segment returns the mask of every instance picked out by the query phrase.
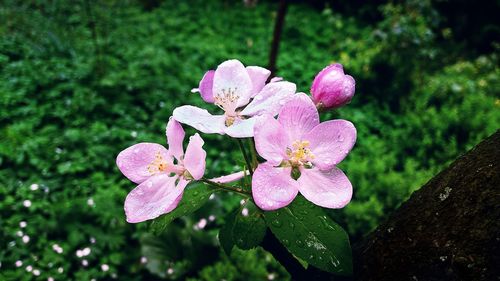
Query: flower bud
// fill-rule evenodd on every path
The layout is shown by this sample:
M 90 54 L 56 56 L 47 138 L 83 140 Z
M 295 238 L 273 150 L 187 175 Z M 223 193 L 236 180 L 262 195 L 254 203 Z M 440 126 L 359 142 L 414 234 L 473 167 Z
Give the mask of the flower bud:
M 313 82 L 311 89 L 312 98 L 318 109 L 331 109 L 340 107 L 350 102 L 355 92 L 355 81 L 352 76 L 344 74 L 343 68 L 341 64 L 332 64 L 321 71 L 317 74 Z

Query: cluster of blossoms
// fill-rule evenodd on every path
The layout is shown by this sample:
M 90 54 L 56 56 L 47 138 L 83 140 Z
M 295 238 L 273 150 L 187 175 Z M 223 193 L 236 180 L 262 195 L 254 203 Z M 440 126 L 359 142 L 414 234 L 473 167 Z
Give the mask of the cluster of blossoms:
M 247 163 L 252 176 L 251 192 L 253 200 L 261 210 L 274 210 L 290 204 L 299 192 L 307 199 L 317 205 L 328 208 L 342 208 L 351 200 L 352 186 L 345 174 L 335 166 L 351 151 L 356 139 L 356 128 L 347 120 L 332 120 L 320 123 L 318 109 L 323 110 L 340 107 L 350 102 L 354 94 L 355 82 L 351 76 L 345 75 L 341 64 L 333 64 L 319 72 L 312 84 L 310 97 L 303 93 L 296 93 L 296 85 L 276 77 L 269 80 L 270 70 L 252 65 L 247 67 L 237 60 L 228 60 L 219 65 L 216 70 L 210 70 L 204 75 L 197 88 L 191 91 L 199 93 L 203 100 L 220 108 L 224 113 L 220 115 L 213 115 L 204 109 L 188 105 L 176 108 L 166 127 L 168 149 L 157 143 L 139 143 L 124 150 L 117 156 L 117 164 L 121 172 L 138 186 L 129 193 L 125 201 L 125 211 L 128 223 L 136 223 L 155 218 L 176 208 L 181 199 L 185 188 L 191 182 L 200 180 L 216 186 L 238 180 L 247 175 L 245 171 L 208 180 L 204 178 L 206 153 L 203 148 L 204 142 L 199 133 L 190 137 L 185 152 L 183 146 L 185 134 L 181 123 L 192 127 L 205 134 L 220 134 L 235 138 L 254 138 L 256 151 L 266 162 L 253 164 Z

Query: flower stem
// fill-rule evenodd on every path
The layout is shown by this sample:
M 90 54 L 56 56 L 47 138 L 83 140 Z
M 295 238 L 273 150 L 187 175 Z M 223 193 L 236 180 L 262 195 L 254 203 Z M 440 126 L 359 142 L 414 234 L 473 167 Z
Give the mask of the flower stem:
M 251 161 L 249 157 L 241 140 L 241 139 L 238 138 L 237 141 L 244 158 L 251 176 L 253 176 L 253 166 Z
M 250 196 L 251 194 L 247 191 L 243 190 L 242 188 L 231 186 L 229 186 L 215 182 L 205 178 L 201 178 L 200 181 L 212 186 L 215 187 L 229 191 L 238 193 L 242 194 L 246 196 Z

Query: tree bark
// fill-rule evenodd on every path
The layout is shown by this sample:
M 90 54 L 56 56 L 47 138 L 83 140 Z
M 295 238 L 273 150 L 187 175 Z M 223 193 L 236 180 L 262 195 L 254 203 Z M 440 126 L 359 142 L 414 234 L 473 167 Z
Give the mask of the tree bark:
M 499 162 L 500 158 L 500 130 L 453 162 L 449 167 L 442 171 L 416 192 L 382 224 L 362 241 L 353 247 L 354 273 L 352 280 L 406 280 L 413 281 L 423 280 L 427 281 L 440 280 L 499 280 L 500 252 L 500 194 L 499 190 L 500 184 Z M 276 238 L 269 231 L 263 244 L 291 274 L 293 280 L 349 280 L 350 278 L 335 276 L 310 266 L 307 270 L 293 260 Z
M 456 160 L 417 191 L 383 224 L 379 227 L 354 248 L 355 280 L 498 280 L 500 261 L 500 208 L 500 175 L 499 171 L 500 149 L 500 131 L 498 131 Z

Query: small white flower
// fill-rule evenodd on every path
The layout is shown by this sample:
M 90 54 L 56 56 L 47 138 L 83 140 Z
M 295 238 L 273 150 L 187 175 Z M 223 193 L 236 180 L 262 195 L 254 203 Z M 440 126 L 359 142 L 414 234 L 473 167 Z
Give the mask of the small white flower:
M 16 234 L 18 237 L 22 237 L 23 236 L 23 232 L 21 231 L 17 231 Z
M 141 264 L 143 264 L 147 263 L 148 259 L 146 258 L 148 257 L 142 256 L 140 260 Z
M 47 281 L 54 281 L 54 278 L 52 277 L 48 277 Z
M 90 198 L 87 200 L 87 204 L 90 206 L 94 206 L 95 204 L 94 200 L 92 199 L 94 198 Z
M 131 134 L 132 137 L 135 138 L 136 138 L 138 134 L 137 133 L 136 131 L 132 131 Z
M 62 274 L 64 271 L 65 270 L 61 267 L 60 267 L 57 269 L 58 273 Z
M 15 266 L 17 267 L 21 267 L 23 264 L 24 263 L 20 260 L 18 260 L 15 262 Z
M 174 269 L 172 268 L 168 268 L 167 270 L 167 274 L 172 275 L 174 273 Z
M 109 269 L 109 265 L 105 264 L 102 264 L 101 267 L 102 271 L 107 272 Z
M 268 280 L 274 280 L 276 276 L 274 275 L 276 274 L 272 273 L 267 276 Z
M 34 269 L 33 268 L 31 265 L 27 265 L 29 266 L 26 266 L 25 270 L 28 272 L 30 272 Z
M 30 237 L 28 235 L 24 235 L 22 238 L 22 240 L 25 244 L 28 243 L 29 243 L 30 239 Z
M 87 247 L 82 250 L 82 254 L 83 256 L 87 256 L 91 253 L 91 249 L 88 247 Z
M 214 215 L 210 215 L 208 219 L 210 220 L 208 221 L 214 221 L 216 217 Z
M 96 239 L 94 237 L 90 237 L 90 240 L 89 240 L 91 244 L 95 244 L 96 243 Z
M 33 192 L 34 191 L 38 190 L 39 186 L 38 184 L 34 183 L 35 184 L 31 184 L 30 188 Z
M 85 258 L 83 261 L 82 259 L 82 264 L 84 267 L 88 266 L 88 262 Z
M 76 251 L 76 256 L 80 258 L 83 257 L 83 251 L 79 249 L 79 250 Z
M 33 271 L 33 275 L 38 276 L 41 274 L 40 270 L 36 269 L 34 270 Z
M 247 215 L 248 217 L 249 212 L 250 211 L 246 208 L 243 208 L 241 212 L 242 215 L 246 217 Z
M 24 200 L 23 202 L 23 206 L 27 208 L 29 208 L 32 204 L 33 203 L 29 200 Z
M 27 226 L 27 222 L 23 221 L 22 220 L 19 224 L 19 225 L 21 228 L 25 228 Z
M 197 223 L 197 227 L 200 229 L 206 228 L 205 227 L 207 224 L 207 220 L 204 218 L 203 218 Z
M 240 205 L 244 205 L 246 201 L 243 199 L 241 200 L 240 201 Z

